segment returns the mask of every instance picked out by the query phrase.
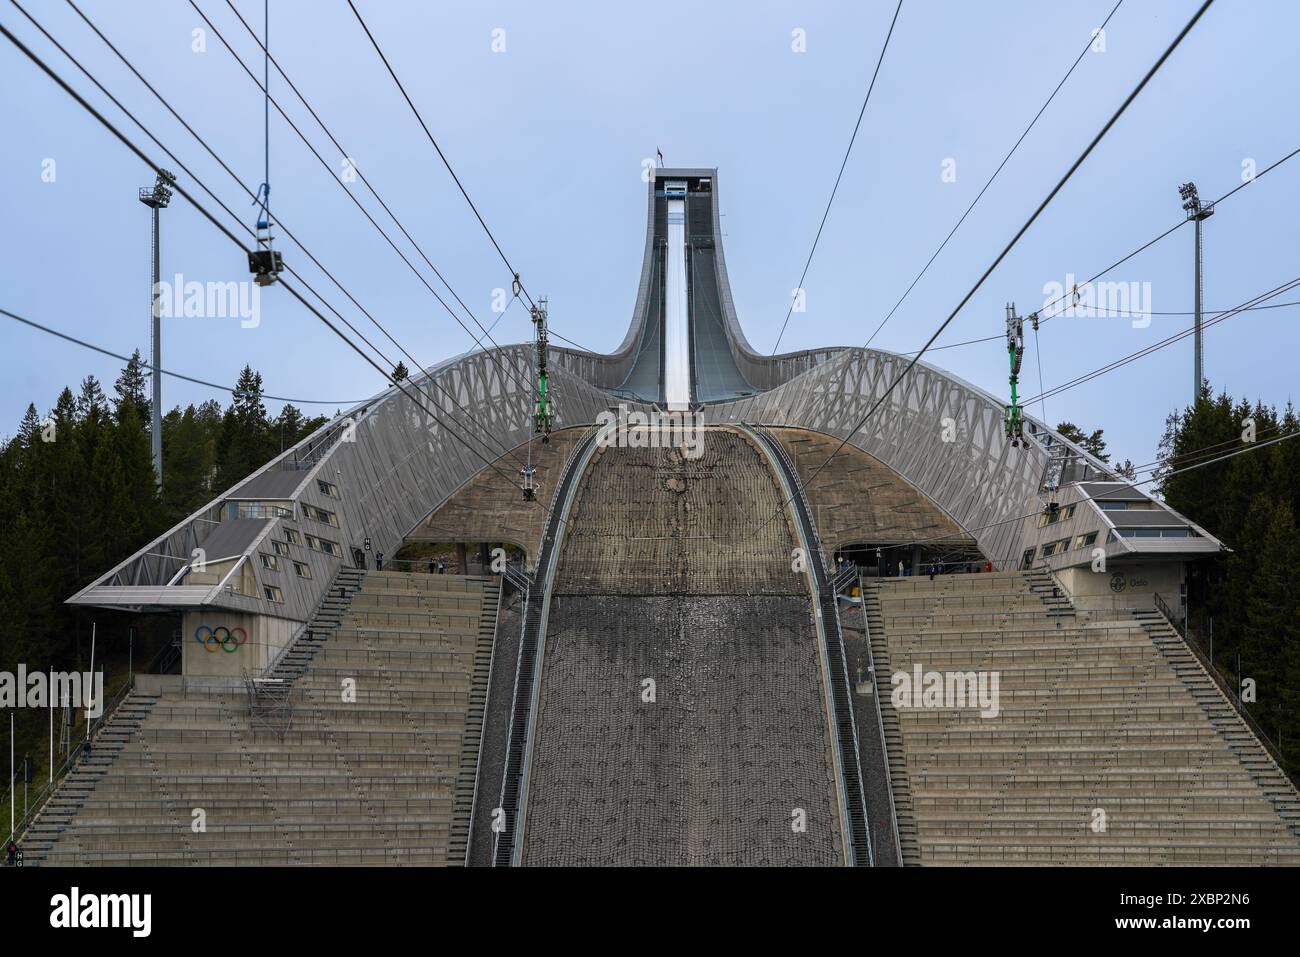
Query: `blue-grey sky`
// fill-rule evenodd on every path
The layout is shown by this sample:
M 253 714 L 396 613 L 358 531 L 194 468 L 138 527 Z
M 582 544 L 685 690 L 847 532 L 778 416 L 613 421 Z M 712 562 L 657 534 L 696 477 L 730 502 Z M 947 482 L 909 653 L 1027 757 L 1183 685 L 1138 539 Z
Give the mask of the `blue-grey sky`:
M 364 16 L 531 293 L 549 296 L 555 330 L 602 352 L 621 342 L 632 310 L 644 238 L 642 160 L 661 148 L 669 165 L 718 167 L 728 267 L 739 316 L 754 347 L 770 352 L 830 191 L 894 7 L 894 2 L 433 3 L 357 0 Z M 906 1 L 807 282 L 807 312 L 794 316 L 781 349 L 864 342 L 951 227 L 1115 3 Z M 1193 179 L 1208 200 L 1240 183 L 1245 160 L 1263 168 L 1300 144 L 1295 52 L 1300 6 L 1283 0 L 1219 0 L 950 328 L 939 344 L 1001 333 L 1008 299 L 1026 313 L 1044 304 L 1044 284 L 1089 276 L 1182 218 L 1177 185 Z M 0 210 L 0 306 L 120 352 L 149 351 L 149 223 L 135 193 L 153 174 L 8 43 L 0 44 Z M 270 49 L 352 157 L 480 320 L 492 322 L 492 293 L 511 279 L 342 0 L 271 0 Z M 1194 0 L 1126 0 L 1107 28 L 1104 51 L 1088 54 L 983 201 L 874 343 L 886 349 L 915 350 L 944 318 L 1193 13 Z M 271 134 L 272 211 L 426 365 L 472 344 L 343 193 L 340 156 L 273 72 L 272 91 L 335 168 L 328 173 L 273 112 Z M 187 2 L 77 2 L 252 189 L 262 180 L 262 96 L 213 34 L 194 52 L 198 16 Z M 264 293 L 257 329 L 233 319 L 164 319 L 165 367 L 228 384 L 251 362 L 272 394 L 333 400 L 362 399 L 382 387 L 381 377 L 278 288 Z M 1227 200 L 1205 226 L 1206 308 L 1232 306 L 1296 276 L 1300 157 Z M 1045 416 L 1103 428 L 1118 457 L 1151 461 L 1165 416 L 1191 394 L 1190 340 L 1049 401 Z M 1206 331 L 1206 373 L 1216 387 L 1285 404 L 1295 384 L 1298 307 L 1250 312 Z M 246 197 L 62 0 L 21 2 L 248 223 L 254 214 Z M 121 364 L 3 320 L 0 432 L 11 434 L 28 401 L 49 409 L 61 388 L 92 372 L 109 388 Z M 1048 388 L 1189 326 L 1189 317 L 1156 315 L 1145 329 L 1124 318 L 1064 318 L 1042 327 L 1042 376 Z M 179 196 L 163 214 L 163 275 L 207 282 L 246 278 L 239 252 Z M 1107 278 L 1149 284 L 1154 312 L 1192 308 L 1192 233 L 1185 227 Z M 142 146 L 157 150 L 5 0 L 0 19 Z M 1006 356 L 997 342 L 936 352 L 931 360 L 1000 396 L 1006 392 Z M 284 236 L 284 258 L 395 359 L 396 352 Z M 196 1 L 245 58 L 257 49 L 222 0 Z M 531 337 L 526 311 L 514 306 L 492 334 L 501 344 Z M 213 391 L 165 378 L 166 407 L 212 398 Z M 1038 392 L 1031 338 L 1022 393 Z M 261 0 L 234 0 L 260 32 Z M 804 30 L 806 53 L 792 50 L 792 31 Z M 946 159 L 955 160 L 956 182 L 942 178 Z M 375 210 L 363 185 L 346 187 Z

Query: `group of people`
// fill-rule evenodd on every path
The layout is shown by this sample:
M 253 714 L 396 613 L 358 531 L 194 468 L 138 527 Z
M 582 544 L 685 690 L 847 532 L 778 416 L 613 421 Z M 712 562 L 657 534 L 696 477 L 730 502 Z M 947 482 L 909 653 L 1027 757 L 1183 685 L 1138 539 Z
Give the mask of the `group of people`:
M 959 567 L 954 563 L 944 563 L 933 561 L 927 564 L 924 572 L 932 580 L 939 574 L 961 572 L 969 574 L 982 572 L 989 573 L 994 570 L 992 562 L 987 560 L 982 563 L 969 561 L 963 562 Z M 900 560 L 897 566 L 896 577 L 910 577 L 914 574 L 911 565 Z M 837 573 L 841 572 L 852 565 L 843 555 L 836 555 L 836 569 Z M 881 574 L 887 574 L 887 568 L 882 565 Z
M 431 557 L 428 561 L 428 574 L 446 574 L 446 563 L 444 559 Z M 382 571 L 384 563 L 384 554 L 381 550 L 374 554 L 375 571 Z

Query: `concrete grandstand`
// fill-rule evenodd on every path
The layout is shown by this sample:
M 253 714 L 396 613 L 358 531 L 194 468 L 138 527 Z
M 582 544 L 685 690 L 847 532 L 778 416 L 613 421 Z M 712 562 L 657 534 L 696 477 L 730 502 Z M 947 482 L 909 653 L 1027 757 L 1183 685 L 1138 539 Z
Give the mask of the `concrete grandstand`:
M 1220 542 L 1039 421 L 1027 416 L 1023 449 L 1006 441 L 1001 400 L 922 361 L 860 430 L 854 426 L 906 365 L 906 356 L 845 346 L 764 357 L 748 343 L 734 308 L 722 243 L 716 169 L 657 169 L 647 188 L 645 249 L 634 311 L 623 343 L 608 356 L 551 346 L 554 430 L 544 445 L 533 438 L 534 347 L 529 343 L 462 354 L 410 380 L 437 420 L 396 386 L 351 409 L 69 599 L 72 604 L 172 615 L 182 635 L 178 673 L 144 675 L 100 726 L 91 749 L 27 825 L 21 838 L 30 864 L 842 865 L 1300 864 L 1300 794 L 1183 637 L 1188 566 Z M 998 677 L 996 714 L 967 701 L 900 702 L 893 676 L 914 672 Z M 420 565 L 376 571 L 372 556 L 434 541 L 486 559 L 471 574 L 437 575 Z M 630 417 L 675 413 L 698 426 L 699 451 L 649 425 L 630 443 L 611 443 L 598 424 L 612 409 Z M 483 464 L 444 424 L 473 420 L 506 452 Z M 526 456 L 539 487 L 530 501 L 508 479 Z M 487 553 L 498 544 L 520 556 L 502 565 Z

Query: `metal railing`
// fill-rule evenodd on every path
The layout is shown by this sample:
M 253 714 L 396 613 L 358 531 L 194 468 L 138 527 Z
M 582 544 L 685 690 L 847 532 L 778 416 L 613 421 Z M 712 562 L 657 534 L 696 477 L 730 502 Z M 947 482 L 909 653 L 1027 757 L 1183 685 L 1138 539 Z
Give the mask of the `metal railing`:
M 870 678 L 872 682 L 872 694 L 884 772 L 884 782 L 890 810 L 890 823 L 896 863 L 899 867 L 904 866 L 893 785 L 888 747 L 884 729 L 883 714 L 880 702 L 881 687 L 875 665 L 869 620 L 866 604 L 866 595 L 860 569 L 857 578 L 861 600 L 861 608 L 864 625 L 865 644 Z
M 1158 593 L 1154 593 L 1156 609 L 1182 639 L 1184 645 L 1192 651 L 1206 672 L 1233 708 L 1257 738 L 1284 775 L 1285 762 L 1280 748 L 1264 731 L 1240 699 L 1240 694 L 1226 676 L 1222 674 L 1204 649 L 1178 626 L 1168 610 L 1169 606 Z
M 469 810 L 469 822 L 464 857 L 465 867 L 470 865 L 473 845 L 477 804 L 479 797 L 479 786 L 483 763 L 483 748 L 486 738 L 489 714 L 492 701 L 491 692 L 493 675 L 496 662 L 497 637 L 500 626 L 500 619 L 504 589 L 499 587 L 493 621 L 493 636 L 490 649 L 487 673 L 488 678 L 484 696 L 479 738 L 475 761 L 474 783 Z
M 9 840 L 21 844 L 27 830 L 66 777 L 77 764 L 98 732 L 113 716 L 118 708 L 133 690 L 134 676 L 129 674 L 127 680 L 114 696 L 106 702 L 99 717 L 92 719 L 82 737 L 72 748 L 64 760 L 29 804 L 10 835 Z M 16 796 L 16 782 L 12 782 L 7 795 L 7 800 L 14 800 Z

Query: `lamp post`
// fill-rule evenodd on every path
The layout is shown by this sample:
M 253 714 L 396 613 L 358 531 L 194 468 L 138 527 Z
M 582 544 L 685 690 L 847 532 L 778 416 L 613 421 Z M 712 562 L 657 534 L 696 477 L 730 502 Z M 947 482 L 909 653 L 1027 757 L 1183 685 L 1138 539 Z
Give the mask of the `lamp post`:
M 159 210 L 167 207 L 172 196 L 171 186 L 175 183 L 175 176 L 169 171 L 159 168 L 154 186 L 139 189 L 139 201 L 152 209 L 152 264 L 151 321 L 152 342 L 151 359 L 152 390 L 151 429 L 151 448 L 157 484 L 162 486 L 161 363 L 160 305 L 160 263 Z
M 1203 336 L 1202 325 L 1203 319 L 1202 284 L 1202 222 L 1214 213 L 1214 204 L 1202 205 L 1194 183 L 1188 181 L 1179 187 L 1180 198 L 1188 219 L 1194 222 L 1195 230 L 1195 253 L 1194 280 L 1195 284 L 1194 307 L 1194 389 L 1192 402 L 1194 407 L 1199 398 L 1203 382 Z

